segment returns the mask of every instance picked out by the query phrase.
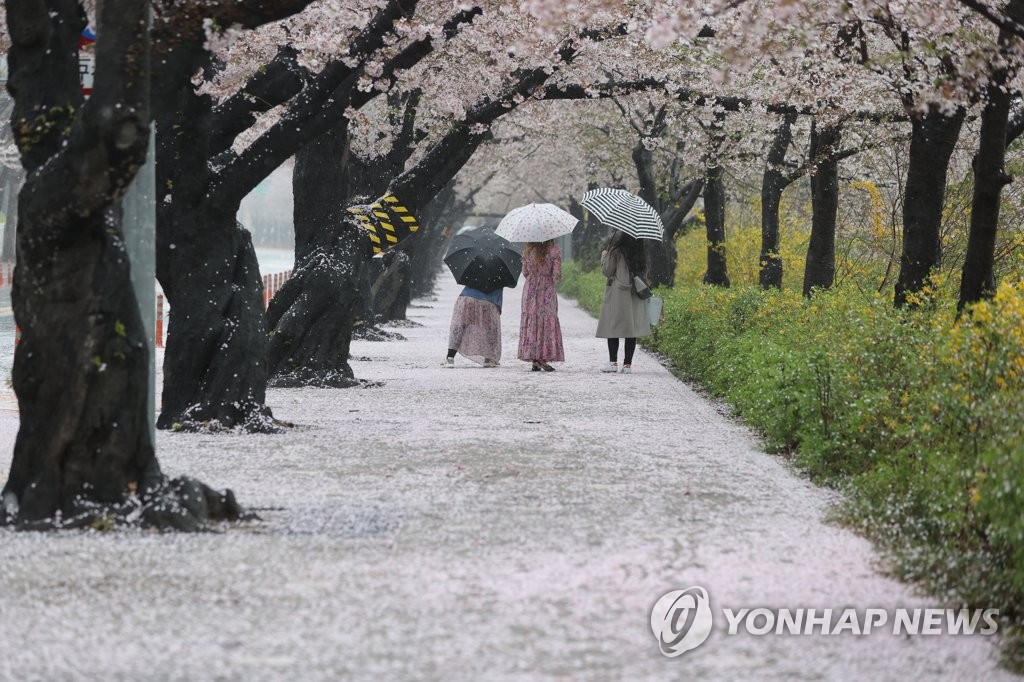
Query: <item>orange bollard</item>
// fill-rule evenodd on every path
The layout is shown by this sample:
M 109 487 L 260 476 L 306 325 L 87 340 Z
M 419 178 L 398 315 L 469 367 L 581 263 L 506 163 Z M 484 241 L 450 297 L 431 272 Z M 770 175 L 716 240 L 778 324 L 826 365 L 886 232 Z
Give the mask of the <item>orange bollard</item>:
M 265 311 L 269 308 L 270 295 L 269 288 L 269 283 L 268 276 L 264 275 L 262 279 L 263 283 L 263 300 Z
M 164 347 L 163 337 L 164 317 L 164 298 L 163 294 L 158 294 L 157 297 L 156 323 L 155 338 L 155 347 L 160 348 Z
M 15 344 L 16 348 L 20 343 L 21 337 L 21 333 L 20 326 L 16 325 Z

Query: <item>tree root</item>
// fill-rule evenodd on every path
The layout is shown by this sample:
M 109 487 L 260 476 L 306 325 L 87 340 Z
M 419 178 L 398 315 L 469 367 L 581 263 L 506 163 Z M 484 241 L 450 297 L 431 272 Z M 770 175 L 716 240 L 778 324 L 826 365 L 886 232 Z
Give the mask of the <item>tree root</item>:
M 275 418 L 265 406 L 253 403 L 237 418 L 226 415 L 227 421 L 220 418 L 206 416 L 201 406 L 194 406 L 186 410 L 185 414 L 176 419 L 163 415 L 158 419 L 157 428 L 168 428 L 173 431 L 180 432 L 216 434 L 221 433 L 251 433 L 274 434 L 283 433 L 285 429 L 293 425 L 289 423 Z
M 195 479 L 187 477 L 171 479 L 163 477 L 156 486 L 139 494 L 129 493 L 123 501 L 115 503 L 100 502 L 83 496 L 76 497 L 64 513 L 48 519 L 24 519 L 18 517 L 16 505 L 6 504 L 0 512 L 0 525 L 12 525 L 15 530 L 38 531 L 89 529 L 102 531 L 126 528 L 138 528 L 185 532 L 217 532 L 214 523 L 247 521 L 259 519 L 258 515 L 242 509 L 231 490 L 217 491 Z
M 423 327 L 423 324 L 413 320 L 407 319 L 390 319 L 392 320 L 380 319 L 377 324 L 385 324 L 392 327 L 403 328 L 416 328 Z
M 402 334 L 385 330 L 375 326 L 361 325 L 353 329 L 352 338 L 355 339 L 374 342 L 391 341 L 405 341 L 406 339 Z
M 303 387 L 324 388 L 370 388 L 383 386 L 383 382 L 373 382 L 356 378 L 345 372 L 333 370 L 323 371 L 316 371 L 301 369 L 294 372 L 277 374 L 270 378 L 268 386 L 274 388 L 299 388 Z

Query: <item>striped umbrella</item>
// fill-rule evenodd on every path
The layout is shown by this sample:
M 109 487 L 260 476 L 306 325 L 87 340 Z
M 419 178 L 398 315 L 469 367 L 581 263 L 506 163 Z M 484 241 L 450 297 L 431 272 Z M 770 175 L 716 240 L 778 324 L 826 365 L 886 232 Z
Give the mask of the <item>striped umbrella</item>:
M 419 225 L 410 211 L 393 194 L 389 194 L 371 205 L 360 205 L 349 207 L 348 211 L 353 214 L 360 226 L 369 232 L 374 254 L 378 254 L 394 246 L 419 229 Z
M 513 242 L 543 242 L 572 232 L 578 221 L 577 217 L 550 203 L 537 204 L 533 203 L 513 210 L 503 217 L 494 233 Z
M 664 231 L 663 224 L 657 211 L 639 197 L 624 190 L 608 188 L 599 188 L 586 192 L 580 204 L 596 217 L 604 225 L 623 232 L 638 239 L 662 240 Z

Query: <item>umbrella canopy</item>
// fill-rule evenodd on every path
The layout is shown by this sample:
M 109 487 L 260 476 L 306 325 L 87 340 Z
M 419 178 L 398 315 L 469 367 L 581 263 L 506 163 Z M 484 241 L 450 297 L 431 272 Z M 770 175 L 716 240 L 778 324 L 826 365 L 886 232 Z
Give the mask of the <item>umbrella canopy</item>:
M 577 217 L 550 203 L 532 204 L 513 209 L 501 221 L 494 233 L 513 242 L 543 242 L 572 232 L 578 221 Z
M 444 261 L 455 277 L 457 283 L 489 293 L 501 287 L 515 288 L 522 268 L 522 257 L 509 241 L 490 230 L 480 228 L 458 234 L 453 238 Z
M 658 212 L 639 197 L 624 190 L 608 188 L 601 188 L 587 191 L 580 204 L 594 215 L 601 223 L 639 239 L 651 239 L 660 241 L 663 237 L 664 228 Z
M 394 246 L 419 229 L 418 223 L 410 211 L 393 194 L 389 194 L 371 205 L 360 205 L 349 207 L 348 211 L 352 213 L 361 227 L 369 232 L 373 253 L 377 255 Z

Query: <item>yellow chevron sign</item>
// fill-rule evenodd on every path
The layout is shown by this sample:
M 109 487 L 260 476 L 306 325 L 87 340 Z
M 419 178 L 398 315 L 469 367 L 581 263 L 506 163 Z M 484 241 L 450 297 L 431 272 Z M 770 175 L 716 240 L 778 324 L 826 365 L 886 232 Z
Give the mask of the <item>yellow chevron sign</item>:
M 368 232 L 374 254 L 378 253 L 397 244 L 419 229 L 418 223 L 407 207 L 403 206 L 396 196 L 389 194 L 373 204 L 350 207 L 349 210 L 357 220 L 358 224 Z

